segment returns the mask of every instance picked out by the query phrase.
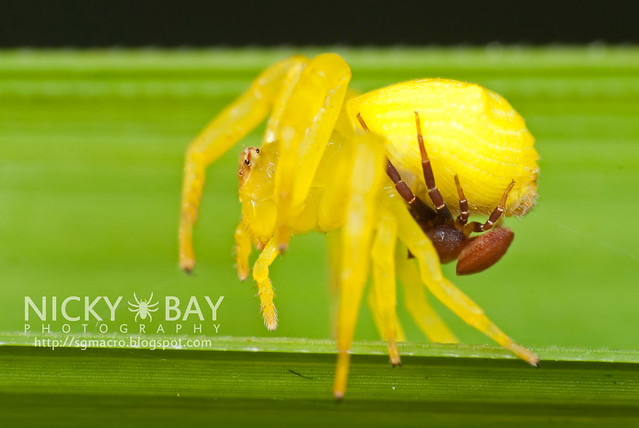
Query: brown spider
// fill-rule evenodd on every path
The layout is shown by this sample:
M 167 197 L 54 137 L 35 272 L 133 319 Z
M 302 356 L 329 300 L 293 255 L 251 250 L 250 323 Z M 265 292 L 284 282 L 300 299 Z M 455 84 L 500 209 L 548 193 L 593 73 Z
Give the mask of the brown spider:
M 407 203 L 411 214 L 435 247 L 441 263 L 448 263 L 458 259 L 456 270 L 458 275 L 472 274 L 485 270 L 497 262 L 506 252 L 514 238 L 514 233 L 508 228 L 499 226 L 492 230 L 504 211 L 509 193 L 515 184 L 514 179 L 506 189 L 499 204 L 494 210 L 485 223 L 473 222 L 467 224 L 469 215 L 468 203 L 465 197 L 457 175 L 454 176 L 459 197 L 460 215 L 454 220 L 436 185 L 433 173 L 424 143 L 421 128 L 419 113 L 415 112 L 417 136 L 421 156 L 423 173 L 429 196 L 436 210 L 432 209 L 413 193 L 409 187 L 402 179 L 398 171 L 388 158 L 386 172 L 393 182 L 397 191 Z M 359 113 L 357 119 L 365 131 L 370 131 Z M 469 237 L 471 233 L 484 232 L 489 231 L 481 236 Z

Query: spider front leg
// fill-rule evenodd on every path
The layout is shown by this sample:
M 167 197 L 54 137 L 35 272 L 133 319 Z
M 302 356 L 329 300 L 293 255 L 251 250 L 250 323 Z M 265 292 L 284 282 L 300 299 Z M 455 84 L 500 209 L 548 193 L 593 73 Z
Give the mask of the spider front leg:
M 466 226 L 468 228 L 474 232 L 481 232 L 486 231 L 492 228 L 499 219 L 504 212 L 508 196 L 515 184 L 513 179 L 502 196 L 499 204 L 491 214 L 488 219 L 484 224 L 477 222 L 473 222 Z M 462 188 L 459 186 L 458 190 Z M 463 190 L 462 193 L 463 196 Z
M 280 252 L 286 249 L 292 232 L 290 225 L 291 219 L 300 212 L 309 193 L 314 177 L 340 113 L 351 75 L 350 68 L 342 58 L 335 54 L 322 54 L 311 60 L 299 77 L 299 82 L 291 93 L 286 106 L 282 112 L 276 132 L 276 139 L 279 144 L 279 159 L 274 181 L 274 194 L 277 207 L 277 218 L 276 233 L 279 237 Z
M 266 117 L 290 71 L 305 64 L 307 60 L 302 57 L 292 57 L 268 68 L 256 78 L 249 89 L 225 109 L 192 141 L 187 149 L 184 170 L 179 231 L 179 258 L 181 268 L 188 272 L 193 269 L 195 262 L 192 240 L 192 230 L 197 217 L 205 176 L 205 169 L 244 136 L 259 124 Z
M 419 113 L 414 111 L 417 133 L 418 145 L 419 145 L 422 164 L 423 175 L 427 186 L 429 196 L 437 211 L 438 216 L 440 220 L 446 222 L 452 219 L 451 213 L 446 205 L 440 192 L 437 188 L 435 184 L 434 174 L 427 153 L 423 139 Z
M 462 188 L 457 174 L 455 174 L 454 178 L 456 186 L 458 192 L 460 209 L 460 214 L 455 222 L 460 226 L 464 226 L 467 222 L 469 217 L 469 211 L 468 202 L 465 196 Z
M 386 173 L 393 183 L 397 191 L 407 203 L 415 220 L 421 225 L 433 221 L 436 217 L 436 213 L 429 207 L 418 197 L 414 195 L 410 188 L 402 179 L 400 174 L 390 160 L 386 157 Z M 370 131 L 365 121 L 360 113 L 357 113 L 356 118 L 364 131 L 368 133 Z
M 420 199 L 415 195 L 412 192 L 406 183 L 402 180 L 400 175 L 390 160 L 387 159 L 387 165 L 386 172 L 393 182 L 396 190 L 408 204 L 412 214 L 415 219 L 420 225 L 424 225 L 435 220 L 437 214 Z

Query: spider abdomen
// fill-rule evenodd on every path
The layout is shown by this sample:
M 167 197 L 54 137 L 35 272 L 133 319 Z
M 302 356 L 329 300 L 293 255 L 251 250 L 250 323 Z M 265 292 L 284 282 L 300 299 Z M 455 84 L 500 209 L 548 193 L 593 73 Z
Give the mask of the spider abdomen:
M 523 215 L 531 209 L 537 196 L 538 155 L 533 146 L 534 139 L 526 127 L 524 120 L 503 97 L 476 84 L 444 79 L 423 79 L 401 83 L 367 93 L 349 101 L 348 108 L 350 116 L 361 114 L 372 132 L 382 135 L 388 140 L 387 151 L 388 157 L 402 174 L 407 177 L 421 177 L 421 160 L 416 138 L 414 112 L 418 111 L 422 119 L 422 130 L 437 185 L 453 214 L 457 214 L 457 195 L 453 176 L 457 174 L 465 189 L 471 214 L 485 215 L 490 213 L 499 201 L 505 187 L 513 180 L 517 183 L 510 194 L 505 215 Z M 417 178 L 414 183 L 408 178 L 407 182 L 417 195 L 427 201 L 424 182 Z

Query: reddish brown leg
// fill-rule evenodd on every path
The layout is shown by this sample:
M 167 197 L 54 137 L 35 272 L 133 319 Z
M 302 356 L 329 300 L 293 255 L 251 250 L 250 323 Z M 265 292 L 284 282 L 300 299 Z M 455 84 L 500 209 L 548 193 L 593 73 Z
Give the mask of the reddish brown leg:
M 505 209 L 507 198 L 509 193 L 515 185 L 515 181 L 513 179 L 506 189 L 503 195 L 499 204 L 492 213 L 487 221 L 483 225 L 478 222 L 473 222 L 468 225 L 472 227 L 472 232 L 483 232 L 492 228 L 497 221 L 501 216 Z
M 423 201 L 416 197 L 405 182 L 401 178 L 399 173 L 389 159 L 387 159 L 387 165 L 386 172 L 393 182 L 397 191 L 400 195 L 407 203 L 411 209 L 411 213 L 420 226 L 434 219 L 435 215 L 432 211 Z M 367 132 L 370 131 L 360 113 L 358 113 L 356 117 L 363 129 Z
M 452 220 L 452 216 L 435 184 L 434 176 L 424 144 L 419 114 L 416 110 L 415 113 L 414 111 L 415 117 L 418 140 L 422 162 L 423 175 L 428 189 L 428 193 L 431 200 L 435 206 L 439 217 L 444 221 Z
M 469 216 L 469 211 L 467 199 L 466 199 L 462 188 L 457 175 L 455 175 L 454 178 L 456 185 L 459 197 L 460 213 L 456 221 L 457 221 L 458 225 L 463 226 L 467 223 Z
M 402 180 L 400 175 L 391 162 L 387 158 L 387 167 L 386 172 L 393 182 L 397 191 L 408 204 L 411 209 L 411 213 L 419 225 L 423 227 L 428 222 L 434 220 L 436 214 L 420 199 L 414 195 L 406 183 Z

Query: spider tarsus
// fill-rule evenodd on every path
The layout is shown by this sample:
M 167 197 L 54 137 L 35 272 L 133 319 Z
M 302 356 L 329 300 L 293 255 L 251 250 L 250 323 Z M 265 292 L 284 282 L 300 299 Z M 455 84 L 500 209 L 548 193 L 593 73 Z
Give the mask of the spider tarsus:
M 540 359 L 535 354 L 535 358 L 529 361 L 528 361 L 530 365 L 536 368 L 539 368 L 540 364 Z
M 248 267 L 242 266 L 243 267 L 238 267 L 238 265 L 235 266 L 238 278 L 241 281 L 245 281 L 249 276 L 249 271 Z
M 274 314 L 263 314 L 264 321 L 266 328 L 270 331 L 275 331 L 277 327 L 277 316 Z
M 276 322 L 275 324 L 267 324 L 266 326 L 269 331 L 275 331 L 277 327 L 277 326 Z
M 191 259 L 180 260 L 180 268 L 186 273 L 190 275 L 191 275 L 194 268 L 195 262 L 195 260 Z
M 341 403 L 343 400 L 344 396 L 344 392 L 342 391 L 334 391 L 333 395 L 336 403 Z

